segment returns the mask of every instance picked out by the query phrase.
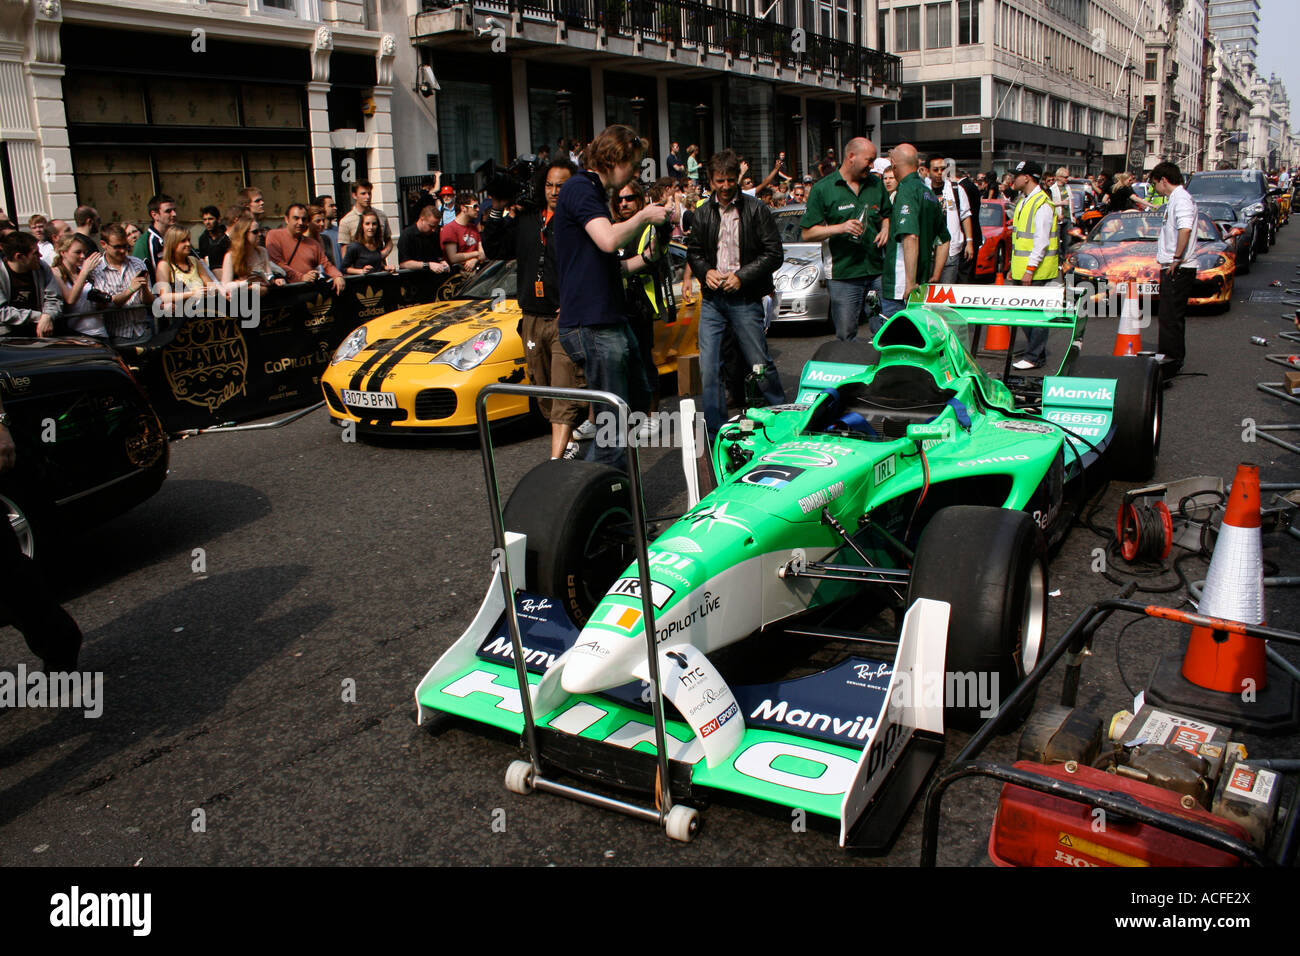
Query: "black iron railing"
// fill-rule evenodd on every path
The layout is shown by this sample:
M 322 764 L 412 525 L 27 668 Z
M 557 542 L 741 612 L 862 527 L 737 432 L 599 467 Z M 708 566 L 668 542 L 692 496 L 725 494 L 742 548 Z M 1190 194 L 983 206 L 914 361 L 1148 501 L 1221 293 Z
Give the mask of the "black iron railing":
M 868 86 L 898 86 L 903 79 L 900 57 L 809 32 L 797 51 L 793 27 L 719 8 L 697 0 L 467 0 L 478 10 L 512 15 L 518 11 L 526 20 L 562 21 L 572 29 L 595 30 L 602 27 L 607 34 L 629 37 L 639 34 L 645 41 L 669 43 L 685 48 L 703 48 L 713 53 L 727 53 L 793 69 L 798 65 L 807 70 L 835 74 L 850 82 L 860 80 Z M 454 0 L 423 0 L 426 12 L 456 5 Z

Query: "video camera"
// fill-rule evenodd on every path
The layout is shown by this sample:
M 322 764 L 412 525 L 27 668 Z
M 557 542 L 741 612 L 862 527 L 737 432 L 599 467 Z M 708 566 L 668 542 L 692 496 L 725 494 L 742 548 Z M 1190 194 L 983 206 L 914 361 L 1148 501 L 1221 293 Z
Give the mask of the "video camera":
M 499 209 L 516 203 L 527 210 L 540 208 L 544 203 L 538 175 L 542 164 L 533 153 L 519 156 L 507 169 L 493 171 L 486 184 L 485 190 Z

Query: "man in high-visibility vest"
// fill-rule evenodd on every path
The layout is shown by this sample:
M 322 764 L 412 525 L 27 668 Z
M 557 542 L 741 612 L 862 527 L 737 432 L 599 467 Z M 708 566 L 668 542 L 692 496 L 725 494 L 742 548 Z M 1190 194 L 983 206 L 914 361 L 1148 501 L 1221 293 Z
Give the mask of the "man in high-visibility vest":
M 1020 161 L 1013 171 L 1013 188 L 1020 194 L 1013 211 L 1013 235 L 1010 277 L 1012 282 L 1024 285 L 1045 285 L 1059 282 L 1059 243 L 1055 207 L 1050 196 L 1039 185 L 1042 175 L 1042 166 L 1031 160 Z M 1030 330 L 1025 356 L 1014 364 L 1015 369 L 1024 370 L 1042 367 L 1046 363 L 1048 330 L 1043 327 Z

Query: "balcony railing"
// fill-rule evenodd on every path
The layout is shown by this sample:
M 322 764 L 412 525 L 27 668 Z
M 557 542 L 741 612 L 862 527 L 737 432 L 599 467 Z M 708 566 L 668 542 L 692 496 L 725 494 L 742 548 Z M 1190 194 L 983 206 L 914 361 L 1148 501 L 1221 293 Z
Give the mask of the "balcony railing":
M 859 80 L 871 86 L 899 86 L 903 80 L 900 57 L 809 32 L 802 50 L 795 53 L 792 27 L 733 12 L 695 0 L 470 0 L 474 8 L 485 13 L 520 14 L 526 20 L 565 23 L 569 28 L 591 30 L 603 28 L 607 34 L 630 38 L 639 34 L 645 41 L 669 43 L 684 49 L 704 49 L 717 55 L 726 52 L 784 68 L 833 73 L 851 83 Z M 423 0 L 425 12 L 456 6 L 455 0 Z

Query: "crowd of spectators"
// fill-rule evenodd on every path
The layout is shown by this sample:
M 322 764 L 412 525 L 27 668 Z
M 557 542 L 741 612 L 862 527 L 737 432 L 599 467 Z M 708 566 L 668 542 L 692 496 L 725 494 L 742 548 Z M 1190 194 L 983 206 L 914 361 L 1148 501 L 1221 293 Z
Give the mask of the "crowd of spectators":
M 525 210 L 504 197 L 459 190 L 436 174 L 425 179 L 406 228 L 395 236 L 387 216 L 373 206 L 373 185 L 363 180 L 352 183 L 345 213 L 328 193 L 286 206 L 282 224 L 270 222 L 264 193 L 250 185 L 226 209 L 205 205 L 193 230 L 179 225 L 176 198 L 162 193 L 150 198 L 143 231 L 133 222 L 103 223 L 95 207 L 81 205 L 70 221 L 31 216 L 23 233 L 0 213 L 0 323 L 10 334 L 107 336 L 105 313 L 148 307 L 180 311 L 191 299 L 296 283 L 321 283 L 341 294 L 347 279 L 400 269 L 473 273 L 495 258 L 519 259 L 519 297 L 529 331 L 531 380 L 594 385 L 626 395 L 638 409 L 654 408 L 658 378 L 651 355 L 654 325 L 675 305 L 663 253 L 672 239 L 689 249 L 680 294 L 686 301 L 701 295 L 700 348 L 708 428 L 715 432 L 725 414 L 724 353 L 765 370 L 755 384 L 770 403 L 784 397 L 764 338 L 776 301 L 771 281 L 781 262 L 772 210 L 800 207 L 803 240 L 826 240 L 834 261 L 830 308 L 838 338 L 853 339 L 864 320 L 875 329 L 905 301 L 912 288 L 927 281 L 972 282 L 982 200 L 1002 199 L 1020 210 L 1040 184 L 1023 173 L 967 172 L 942 156 L 922 157 L 906 143 L 878 158 L 875 145 L 860 137 L 820 155 L 804 175 L 793 175 L 782 152 L 769 169 L 756 170 L 729 148 L 705 158 L 696 144 L 672 143 L 658 179 L 644 182 L 646 142 L 628 127 L 612 125 L 589 144 L 567 138 L 537 151 L 538 198 L 545 201 Z M 1062 168 L 1042 183 L 1045 220 L 1053 223 L 1059 256 L 1080 213 L 1089 206 L 1107 212 L 1149 207 L 1127 173 L 1100 175 L 1081 183 Z M 572 454 L 574 432 L 592 431 L 579 405 L 556 402 L 547 409 L 554 427 L 552 455 Z
M 146 316 L 123 316 L 124 312 L 150 307 L 164 315 L 181 314 L 188 299 L 232 296 L 241 289 L 321 282 L 342 293 L 347 277 L 394 271 L 398 268 L 472 272 L 486 262 L 478 237 L 479 200 L 474 193 L 434 189 L 428 215 L 423 210 L 396 242 L 386 215 L 372 206 L 373 185 L 365 180 L 352 183 L 349 209 L 340 219 L 334 197 L 326 193 L 286 206 L 281 224 L 270 220 L 263 191 L 250 185 L 224 211 L 211 204 L 199 209 L 200 227 L 183 228 L 175 197 L 161 193 L 151 197 L 144 211 L 148 222 L 143 230 L 134 222 L 103 223 L 95 207 L 80 205 L 70 221 L 33 214 L 22 232 L 0 210 L 0 240 L 4 265 L 0 272 L 0 334 L 46 336 L 70 334 L 120 338 L 148 331 Z M 113 313 L 121 327 L 106 328 L 105 314 Z

